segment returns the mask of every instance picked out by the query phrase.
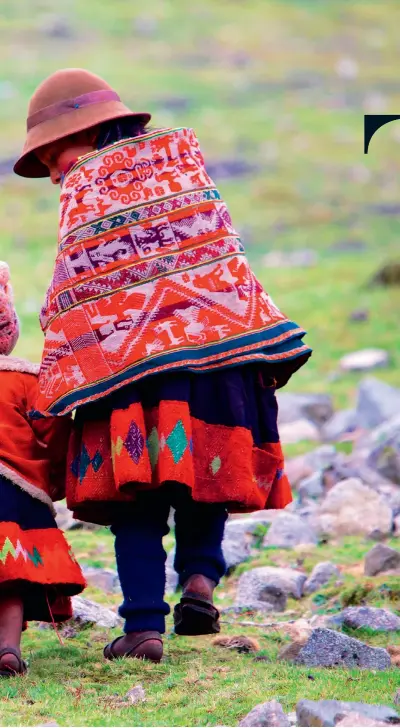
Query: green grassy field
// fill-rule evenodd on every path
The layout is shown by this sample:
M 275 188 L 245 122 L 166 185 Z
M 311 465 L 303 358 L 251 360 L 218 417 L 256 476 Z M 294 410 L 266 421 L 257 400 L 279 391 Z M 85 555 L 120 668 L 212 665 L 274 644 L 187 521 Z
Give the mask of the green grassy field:
M 6 2 L 0 20 L 0 117 L 0 158 L 10 159 L 17 154 L 23 140 L 27 100 L 39 81 L 60 66 L 83 66 L 106 76 L 131 106 L 152 111 L 155 125 L 189 125 L 196 128 L 209 163 L 239 159 L 255 167 L 255 172 L 235 179 L 216 178 L 261 280 L 283 310 L 309 330 L 309 340 L 315 351 L 312 361 L 291 383 L 292 389 L 330 390 L 341 404 L 351 399 L 357 380 L 352 376 L 331 380 L 341 355 L 357 347 L 381 346 L 389 350 L 392 364 L 379 375 L 391 382 L 397 382 L 400 357 L 398 327 L 399 289 L 373 290 L 367 285 L 371 275 L 383 261 L 397 257 L 400 215 L 399 196 L 400 123 L 385 126 L 372 141 L 368 157 L 363 155 L 363 113 L 397 113 L 400 108 L 400 88 L 397 81 L 397 43 L 396 18 L 400 17 L 398 2 L 309 2 L 252 0 L 243 5 L 232 0 L 188 4 L 182 0 L 154 0 L 149 7 L 123 0 L 64 4 L 42 0 Z M 39 359 L 42 341 L 36 318 L 52 269 L 56 247 L 57 204 L 58 190 L 45 181 L 26 181 L 10 177 L 0 178 L 1 256 L 11 263 L 23 331 L 17 353 Z M 318 252 L 318 262 L 312 269 L 264 269 L 262 255 L 271 250 L 286 251 L 309 248 Z M 350 323 L 347 316 L 356 308 L 366 308 L 371 316 L 366 323 Z M 64 37 L 48 37 L 57 22 Z
M 398 82 L 398 0 L 324 0 L 259 0 L 189 3 L 183 0 L 153 0 L 148 4 L 124 0 L 69 0 L 2 0 L 0 19 L 0 257 L 10 262 L 23 333 L 15 353 L 39 361 L 42 342 L 37 316 L 53 267 L 56 248 L 58 190 L 45 181 L 28 181 L 1 174 L 22 147 L 28 98 L 38 83 L 48 74 L 62 66 L 83 66 L 106 77 L 131 107 L 151 110 L 155 126 L 184 125 L 195 127 L 210 165 L 239 159 L 254 170 L 236 178 L 215 175 L 258 276 L 279 306 L 308 330 L 314 356 L 289 385 L 292 390 L 330 392 L 339 406 L 353 402 L 359 376 L 335 375 L 341 355 L 358 348 L 377 346 L 389 351 L 390 363 L 378 376 L 399 385 L 400 349 L 399 324 L 400 288 L 375 289 L 368 285 L 371 276 L 385 261 L 399 259 L 400 205 L 400 122 L 387 125 L 372 139 L 369 156 L 363 155 L 363 115 L 367 113 L 400 114 L 400 86 Z M 286 638 L 278 631 L 245 628 L 246 634 L 256 635 L 269 662 L 255 662 L 252 656 L 212 647 L 209 639 L 178 639 L 168 634 L 165 662 L 158 667 L 135 663 L 107 664 L 102 661 L 101 647 L 112 635 L 103 630 L 84 630 L 60 647 L 54 631 L 31 628 L 24 637 L 24 651 L 32 663 L 28 678 L 0 683 L 0 725 L 35 725 L 54 719 L 61 725 L 235 725 L 256 703 L 275 698 L 292 711 L 298 698 L 338 698 L 391 704 L 399 679 L 398 669 L 383 673 L 298 668 L 274 660 Z M 378 578 L 372 589 L 362 576 L 361 561 L 371 544 L 353 540 L 338 544 L 327 544 L 301 556 L 308 572 L 316 562 L 331 559 L 344 568 L 344 588 L 326 587 L 317 603 L 311 598 L 289 604 L 294 617 L 338 608 L 343 597 L 398 608 L 398 582 L 390 581 L 394 600 Z M 96 533 L 72 532 L 70 540 L 81 563 L 114 567 L 111 537 L 107 531 Z M 266 252 L 312 249 L 318 257 L 312 268 L 266 269 L 262 261 Z M 252 564 L 296 564 L 300 554 L 265 549 Z M 146 688 L 147 702 L 135 708 L 119 700 L 139 681 Z M 225 581 L 220 590 L 220 604 L 230 604 L 238 576 L 247 564 Z M 118 599 L 90 588 L 87 597 L 117 605 Z M 348 319 L 354 309 L 366 309 L 369 320 L 355 323 Z M 385 638 L 362 635 L 371 644 L 382 644 Z M 244 628 L 226 624 L 226 632 L 239 633 Z M 390 640 L 399 645 L 400 634 Z

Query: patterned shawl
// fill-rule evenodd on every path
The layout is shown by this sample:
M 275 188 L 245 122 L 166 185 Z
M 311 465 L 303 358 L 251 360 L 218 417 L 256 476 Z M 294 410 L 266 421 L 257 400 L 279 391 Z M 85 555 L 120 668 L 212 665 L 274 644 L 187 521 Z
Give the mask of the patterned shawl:
M 38 414 L 62 414 L 147 375 L 180 368 L 203 372 L 215 367 L 235 365 L 245 361 L 292 362 L 295 371 L 311 352 L 302 342 L 304 331 L 282 314 L 255 278 L 248 264 L 241 241 L 232 224 L 228 210 L 206 169 L 196 136 L 191 129 L 179 128 L 157 131 L 117 143 L 81 158 L 66 175 L 61 194 L 58 251 L 53 277 L 41 315 L 45 343 L 39 379 Z

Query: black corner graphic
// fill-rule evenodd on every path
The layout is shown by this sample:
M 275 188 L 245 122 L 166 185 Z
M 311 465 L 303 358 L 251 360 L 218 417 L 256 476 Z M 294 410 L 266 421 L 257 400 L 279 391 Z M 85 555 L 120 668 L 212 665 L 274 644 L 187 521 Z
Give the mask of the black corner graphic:
M 400 119 L 400 115 L 364 115 L 364 154 L 368 154 L 368 150 L 370 142 L 373 136 L 378 129 L 387 124 L 393 121 Z

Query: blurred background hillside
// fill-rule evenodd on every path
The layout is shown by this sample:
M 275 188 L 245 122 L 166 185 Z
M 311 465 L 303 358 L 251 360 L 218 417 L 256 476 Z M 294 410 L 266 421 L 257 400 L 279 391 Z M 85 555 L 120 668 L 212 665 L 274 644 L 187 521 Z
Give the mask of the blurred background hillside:
M 370 279 L 385 262 L 399 260 L 400 198 L 400 121 L 383 127 L 373 139 L 368 157 L 363 155 L 363 114 L 400 114 L 399 53 L 400 2 L 341 0 L 244 0 L 151 0 L 146 3 L 133 0 L 0 0 L 0 256 L 11 264 L 18 308 L 23 326 L 17 354 L 39 360 L 42 341 L 37 315 L 50 277 L 56 250 L 58 190 L 45 181 L 27 181 L 11 176 L 12 162 L 23 144 L 27 103 L 38 82 L 59 67 L 81 66 L 106 77 L 130 107 L 152 111 L 155 126 L 186 125 L 196 128 L 211 174 L 227 201 L 259 278 L 281 308 L 306 328 L 315 351 L 312 361 L 294 378 L 291 389 L 332 393 L 339 405 L 351 401 L 360 375 L 338 372 L 341 356 L 364 347 L 378 347 L 388 352 L 388 363 L 378 374 L 388 382 L 399 384 L 400 345 L 399 328 L 400 295 L 398 286 L 371 286 Z

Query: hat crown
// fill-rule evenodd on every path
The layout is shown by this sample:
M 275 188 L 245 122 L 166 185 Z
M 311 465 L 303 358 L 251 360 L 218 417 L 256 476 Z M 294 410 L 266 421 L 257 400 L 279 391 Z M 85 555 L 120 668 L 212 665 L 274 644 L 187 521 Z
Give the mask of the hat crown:
M 77 68 L 69 68 L 57 71 L 46 79 L 38 86 L 31 99 L 29 105 L 28 116 L 29 116 L 55 103 L 76 97 L 86 93 L 102 90 L 112 90 L 111 86 L 105 82 L 102 78 L 86 70 Z

